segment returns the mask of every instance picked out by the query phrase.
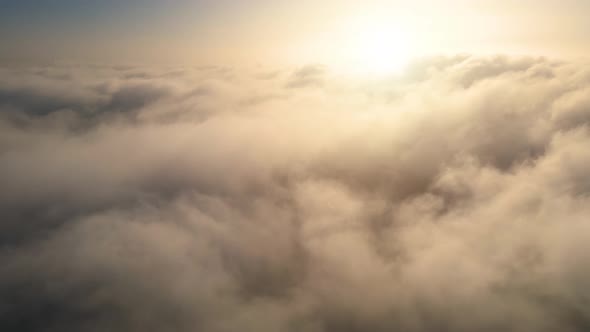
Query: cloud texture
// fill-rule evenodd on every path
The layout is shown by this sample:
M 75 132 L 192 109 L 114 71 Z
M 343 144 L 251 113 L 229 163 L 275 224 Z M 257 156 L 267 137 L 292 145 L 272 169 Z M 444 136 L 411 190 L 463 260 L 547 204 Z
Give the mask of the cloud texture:
M 350 79 L 318 66 L 272 72 L 212 67 L 170 68 L 76 66 L 1 69 L 0 78 L 0 331 L 196 331 L 219 332 L 248 331 L 356 332 L 363 331 L 585 331 L 590 329 L 590 86 L 589 66 L 533 58 L 477 57 L 430 58 L 414 63 L 401 78 Z

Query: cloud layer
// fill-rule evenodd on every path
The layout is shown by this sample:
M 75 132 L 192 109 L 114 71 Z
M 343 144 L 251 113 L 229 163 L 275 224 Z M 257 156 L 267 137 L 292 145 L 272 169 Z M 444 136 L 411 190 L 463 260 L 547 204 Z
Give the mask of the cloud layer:
M 339 76 L 323 67 L 311 66 L 289 71 L 240 70 L 214 67 L 167 68 L 78 66 L 0 69 L 0 331 L 292 331 L 315 332 L 402 331 L 587 331 L 590 327 L 590 172 L 590 68 L 582 64 L 560 63 L 538 58 L 479 57 L 428 58 L 413 64 L 402 77 L 366 79 Z

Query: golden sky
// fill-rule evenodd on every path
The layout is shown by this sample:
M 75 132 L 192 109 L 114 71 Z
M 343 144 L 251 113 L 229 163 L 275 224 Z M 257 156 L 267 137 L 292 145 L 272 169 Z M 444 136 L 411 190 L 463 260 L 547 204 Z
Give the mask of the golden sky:
M 588 50 L 590 27 L 586 14 L 590 12 L 590 2 L 579 0 L 522 0 L 518 1 L 464 0 L 370 0 L 364 1 L 336 0 L 273 1 L 265 0 L 241 1 L 184 0 L 168 1 L 107 1 L 91 4 L 67 0 L 42 1 L 4 1 L 0 17 L 0 35 L 7 45 L 0 52 L 1 58 L 54 60 L 99 61 L 265 63 L 345 62 L 353 59 L 367 61 L 363 54 L 370 53 L 396 54 L 405 58 L 420 55 L 459 53 L 528 54 L 564 57 L 584 55 Z

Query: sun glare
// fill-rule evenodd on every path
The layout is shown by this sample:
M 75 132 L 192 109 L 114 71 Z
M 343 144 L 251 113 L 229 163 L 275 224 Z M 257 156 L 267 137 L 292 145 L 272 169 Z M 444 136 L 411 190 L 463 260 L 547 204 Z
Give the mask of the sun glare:
M 351 52 L 352 59 L 359 65 L 372 72 L 388 72 L 398 70 L 404 65 L 407 60 L 407 43 L 406 39 L 400 31 L 395 29 L 388 29 L 378 26 L 372 26 L 359 31 L 357 36 L 354 36 Z
M 346 58 L 346 62 L 357 72 L 361 72 L 373 74 L 388 74 L 396 72 L 402 69 L 410 59 L 410 41 L 403 28 L 392 22 L 375 18 L 368 18 L 355 22 L 350 22 L 346 29 L 344 48 L 340 56 Z

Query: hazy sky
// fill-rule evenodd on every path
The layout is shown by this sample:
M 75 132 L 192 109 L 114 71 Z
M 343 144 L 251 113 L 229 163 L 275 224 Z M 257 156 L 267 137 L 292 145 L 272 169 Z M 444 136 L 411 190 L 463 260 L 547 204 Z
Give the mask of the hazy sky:
M 582 0 L 467 1 L 463 0 L 366 1 L 330 0 L 303 1 L 267 0 L 238 1 L 222 0 L 130 0 L 126 1 L 26 0 L 1 0 L 0 5 L 0 35 L 3 45 L 0 49 L 0 56 L 6 59 L 98 61 L 219 62 L 284 62 L 329 61 L 335 57 L 351 32 L 347 27 L 360 19 L 367 21 L 378 20 L 394 24 L 412 44 L 398 46 L 411 54 L 462 53 L 531 53 L 539 55 L 578 56 L 588 50 L 588 36 L 590 29 L 586 14 L 590 12 L 590 2 Z

